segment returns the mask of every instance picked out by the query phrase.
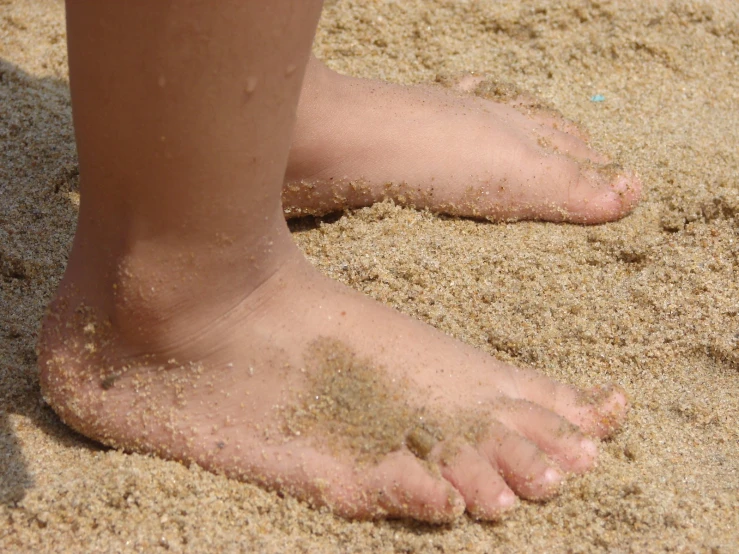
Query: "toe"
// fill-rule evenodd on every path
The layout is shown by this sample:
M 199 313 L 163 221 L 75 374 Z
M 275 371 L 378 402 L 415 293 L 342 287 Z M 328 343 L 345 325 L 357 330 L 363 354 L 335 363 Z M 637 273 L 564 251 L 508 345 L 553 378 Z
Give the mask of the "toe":
M 571 387 L 561 385 L 556 388 L 556 392 L 552 402 L 552 410 L 566 418 L 580 428 L 582 432 L 595 437 L 604 438 L 609 436 L 621 426 L 628 410 L 628 403 L 625 393 L 619 387 L 611 385 L 604 387 L 594 387 L 586 391 Z
M 497 412 L 497 419 L 535 444 L 565 471 L 580 473 L 591 469 L 596 463 L 598 448 L 596 443 L 584 435 L 573 423 L 540 405 L 524 400 L 507 401 Z
M 399 451 L 387 456 L 382 462 L 367 473 L 363 486 L 370 511 L 380 508 L 380 514 L 384 516 L 409 518 L 432 523 L 443 523 L 452 521 L 464 513 L 465 503 L 459 492 L 447 481 L 431 474 L 411 452 Z
M 440 446 L 437 453 L 434 457 L 438 462 L 443 477 L 449 481 L 461 494 L 466 504 L 467 511 L 472 517 L 482 520 L 499 520 L 504 513 L 515 505 L 516 499 L 515 493 L 508 487 L 496 468 L 491 465 L 490 460 L 482 456 L 473 448 L 469 445 L 444 444 Z
M 529 161 L 524 167 L 534 168 L 535 176 L 532 189 L 540 193 L 529 200 L 528 216 L 551 221 L 565 221 L 575 223 L 593 224 L 616 220 L 624 216 L 635 206 L 641 192 L 641 184 L 638 178 L 614 164 L 601 165 L 563 153 L 540 147 L 539 151 L 527 153 Z M 527 182 L 526 177 L 522 175 L 521 182 Z M 586 154 L 579 152 L 581 156 Z
M 590 135 L 583 127 L 566 118 L 561 113 L 551 108 L 541 107 L 525 109 L 527 107 L 511 104 L 511 107 L 520 111 L 536 122 L 568 135 L 577 139 L 587 145 L 590 141 Z M 599 159 L 592 159 L 600 163 L 608 163 L 608 156 L 600 155 Z
M 510 488 L 520 497 L 533 500 L 541 500 L 549 498 L 555 495 L 564 479 L 564 474 L 556 466 L 535 444 L 524 437 L 510 430 L 502 424 L 497 424 L 491 428 L 489 436 L 480 443 L 480 452 L 494 465 L 499 468 L 501 474 Z
M 578 424 L 584 432 L 594 436 L 604 438 L 610 436 L 622 425 L 628 410 L 628 400 L 624 390 L 614 384 L 604 387 L 594 387 L 586 391 L 578 391 L 575 401 L 580 408 L 577 412 L 580 419 Z
M 553 121 L 548 121 L 549 118 L 538 119 L 539 125 L 534 129 L 534 133 L 537 137 L 539 145 L 545 148 L 575 159 L 579 161 L 586 161 L 597 164 L 606 164 L 610 163 L 610 159 L 606 156 L 594 150 L 579 136 L 567 130 L 573 128 L 574 124 L 565 128 L 564 122 L 560 126 Z
M 521 398 L 554 412 L 580 428 L 583 433 L 602 438 L 610 435 L 621 426 L 628 410 L 628 402 L 624 391 L 616 386 L 597 387 L 584 391 L 573 386 L 560 383 L 531 370 L 511 367 L 510 373 L 511 377 L 502 392 L 513 398 Z
M 514 85 L 500 82 L 483 73 L 467 74 L 444 76 L 437 76 L 437 82 L 453 90 L 467 94 L 474 94 L 479 97 L 499 103 L 546 127 L 578 140 L 582 144 L 588 143 L 590 139 L 589 135 L 583 128 L 566 118 L 557 110 L 547 105 L 540 99 L 520 89 Z M 588 149 L 590 154 L 588 158 L 597 163 L 609 163 L 607 157 Z
M 624 169 L 617 164 L 598 165 L 586 163 L 580 166 L 580 185 L 583 190 L 590 191 L 585 197 L 586 203 L 580 207 L 579 213 L 585 223 L 600 223 L 617 220 L 630 212 L 637 204 L 641 196 L 642 184 L 640 178 L 634 173 Z

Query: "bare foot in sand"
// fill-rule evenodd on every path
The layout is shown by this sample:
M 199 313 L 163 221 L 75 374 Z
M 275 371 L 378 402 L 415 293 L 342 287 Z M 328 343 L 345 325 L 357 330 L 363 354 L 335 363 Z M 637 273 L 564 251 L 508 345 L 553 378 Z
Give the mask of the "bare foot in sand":
M 321 214 L 346 208 L 366 206 L 389 197 L 401 204 L 443 213 L 499 220 L 535 219 L 584 223 L 598 223 L 617 219 L 628 213 L 638 200 L 642 186 L 638 178 L 589 147 L 583 132 L 554 112 L 527 109 L 515 98 L 504 104 L 476 97 L 471 92 L 491 96 L 484 83 L 472 78 L 450 89 L 437 86 L 406 87 L 382 82 L 346 77 L 333 72 L 313 57 L 309 63 L 298 110 L 298 119 L 286 175 L 283 202 L 287 216 Z
M 516 496 L 540 500 L 555 495 L 567 472 L 582 472 L 594 466 L 598 447 L 586 434 L 603 437 L 617 427 L 625 411 L 625 397 L 616 391 L 587 394 L 500 362 L 321 276 L 291 247 L 275 272 L 247 295 L 236 289 L 230 302 L 220 295 L 218 311 L 202 310 L 200 300 L 210 300 L 197 283 L 224 278 L 186 260 L 174 263 L 167 269 L 131 256 L 113 280 L 89 263 L 82 266 L 73 258 L 63 286 L 44 327 L 41 362 L 44 397 L 68 424 L 89 437 L 117 447 L 195 462 L 208 469 L 284 491 L 350 517 L 401 516 L 436 522 L 449 521 L 466 510 L 476 518 L 495 519 L 514 505 Z M 86 282 L 105 285 L 91 291 Z
M 45 319 L 38 349 L 43 396 L 70 426 L 105 444 L 179 460 L 192 460 L 209 469 L 287 492 L 351 517 L 395 516 L 447 522 L 466 510 L 480 518 L 495 519 L 519 497 L 539 499 L 554 495 L 566 472 L 592 468 L 598 448 L 586 435 L 605 436 L 620 423 L 627 401 L 617 390 L 582 393 L 529 372 L 509 367 L 320 276 L 292 242 L 280 202 L 298 98 L 321 3 L 314 0 L 258 2 L 224 0 L 218 3 L 81 0 L 67 3 L 70 78 L 80 172 L 80 206 L 78 226 L 64 279 Z

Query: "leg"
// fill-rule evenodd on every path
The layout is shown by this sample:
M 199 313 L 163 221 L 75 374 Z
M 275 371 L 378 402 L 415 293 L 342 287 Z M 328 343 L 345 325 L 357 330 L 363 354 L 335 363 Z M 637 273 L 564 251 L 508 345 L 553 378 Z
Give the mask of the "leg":
M 70 71 L 82 184 L 78 229 L 64 279 L 44 321 L 39 347 L 42 393 L 63 420 L 83 434 L 110 445 L 181 460 L 284 491 L 352 517 L 391 515 L 446 522 L 466 509 L 480 518 L 495 519 L 519 497 L 545 498 L 555 493 L 566 472 L 587 470 L 595 461 L 596 445 L 586 434 L 604 436 L 617 426 L 626 404 L 619 392 L 587 394 L 503 364 L 320 276 L 293 246 L 279 203 L 299 91 L 320 3 L 277 1 L 268 3 L 225 0 L 215 10 L 209 2 L 185 0 L 164 4 L 138 0 L 68 0 Z
M 590 149 L 582 132 L 557 114 L 528 106 L 511 107 L 520 99 L 513 97 L 502 103 L 460 93 L 466 90 L 498 95 L 501 90 L 472 78 L 460 83 L 456 92 L 438 87 L 408 87 L 342 76 L 333 72 L 312 57 L 298 111 L 298 122 L 289 161 L 284 194 L 285 211 L 288 216 L 333 211 L 348 207 L 360 207 L 389 197 L 400 203 L 437 212 L 499 220 L 532 219 L 586 223 L 598 223 L 620 218 L 631 210 L 639 198 L 641 185 L 637 177 L 609 162 L 607 157 Z

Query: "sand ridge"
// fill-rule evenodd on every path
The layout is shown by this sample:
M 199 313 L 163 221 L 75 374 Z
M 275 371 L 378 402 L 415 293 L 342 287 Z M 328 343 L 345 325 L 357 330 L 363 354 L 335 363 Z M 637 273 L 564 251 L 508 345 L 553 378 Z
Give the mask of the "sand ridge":
M 601 463 L 593 473 L 571 480 L 558 499 L 545 504 L 524 503 L 501 523 L 481 525 L 467 518 L 450 527 L 433 527 L 404 522 L 348 522 L 278 495 L 177 463 L 104 449 L 66 428 L 40 400 L 34 350 L 38 322 L 64 268 L 76 219 L 78 179 L 68 92 L 62 3 L 57 0 L 14 0 L 0 4 L 0 551 L 11 552 L 111 551 L 276 552 L 733 552 L 739 542 L 739 245 L 739 6 L 730 1 L 587 2 L 580 0 L 538 0 L 458 2 L 435 0 L 329 2 L 324 11 L 314 51 L 335 70 L 407 83 L 435 81 L 437 75 L 480 70 L 530 92 L 589 129 L 595 143 L 641 174 L 647 189 L 640 208 L 621 222 L 595 227 L 533 223 L 497 224 L 442 217 L 385 204 L 347 214 L 291 222 L 295 238 L 312 262 L 330 276 L 507 361 L 530 366 L 579 386 L 615 381 L 628 391 L 634 408 L 623 432 L 603 445 Z

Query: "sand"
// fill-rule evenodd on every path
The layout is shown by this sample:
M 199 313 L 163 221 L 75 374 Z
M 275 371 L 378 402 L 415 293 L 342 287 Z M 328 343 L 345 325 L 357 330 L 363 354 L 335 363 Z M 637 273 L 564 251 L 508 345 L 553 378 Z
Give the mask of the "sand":
M 545 504 L 525 503 L 498 524 L 480 524 L 465 518 L 450 526 L 436 527 L 401 521 L 349 522 L 272 493 L 177 463 L 108 450 L 70 431 L 40 399 L 33 345 L 42 312 L 62 273 L 73 233 L 79 199 L 67 75 L 63 5 L 57 0 L 1 0 L 0 5 L 0 551 L 7 552 L 475 552 L 739 552 L 739 4 L 732 1 L 670 2 L 554 0 L 455 2 L 439 0 L 330 2 L 323 13 L 315 50 L 333 68 L 350 74 L 410 83 L 434 80 L 440 74 L 482 70 L 534 93 L 590 130 L 595 143 L 641 174 L 647 187 L 641 205 L 623 221 L 595 227 L 533 223 L 495 224 L 437 216 L 384 204 L 352 213 L 292 223 L 295 238 L 312 262 L 326 274 L 498 357 L 582 386 L 616 381 L 629 392 L 633 407 L 623 431 L 602 445 L 601 463 L 593 473 L 569 480 L 560 497 Z

